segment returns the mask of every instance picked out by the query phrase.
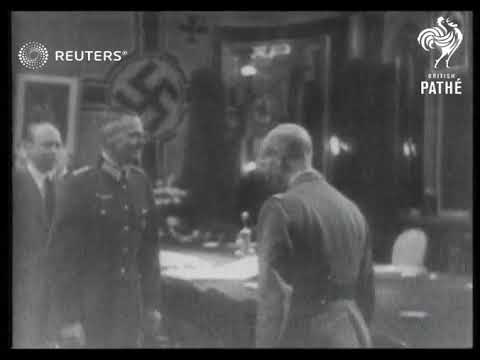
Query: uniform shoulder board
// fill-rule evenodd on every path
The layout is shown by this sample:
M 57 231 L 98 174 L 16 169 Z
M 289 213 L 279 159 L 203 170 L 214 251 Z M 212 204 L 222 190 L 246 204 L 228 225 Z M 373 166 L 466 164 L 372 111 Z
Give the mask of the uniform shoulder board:
M 72 175 L 75 176 L 77 176 L 86 172 L 92 169 L 93 168 L 89 166 L 85 166 L 80 168 L 79 168 L 73 171 L 72 170 Z
M 278 200 L 282 200 L 284 197 L 284 195 L 282 194 L 275 194 L 271 197 L 278 199 Z
M 143 175 L 146 175 L 144 171 L 144 170 L 137 166 L 131 166 L 130 169 L 135 173 Z

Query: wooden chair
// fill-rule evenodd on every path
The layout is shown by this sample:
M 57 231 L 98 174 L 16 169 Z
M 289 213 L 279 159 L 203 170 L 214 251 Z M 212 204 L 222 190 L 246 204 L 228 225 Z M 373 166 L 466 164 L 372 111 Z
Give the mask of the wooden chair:
M 409 229 L 402 232 L 397 238 L 393 247 L 392 256 L 392 265 L 424 268 L 425 255 L 428 241 L 427 235 L 420 229 Z

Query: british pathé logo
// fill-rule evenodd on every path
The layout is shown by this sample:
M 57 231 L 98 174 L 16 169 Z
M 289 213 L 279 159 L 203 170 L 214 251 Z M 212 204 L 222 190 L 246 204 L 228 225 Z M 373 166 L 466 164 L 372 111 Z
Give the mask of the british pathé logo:
M 429 73 L 427 77 L 429 79 L 421 82 L 420 90 L 422 95 L 462 95 L 462 81 L 456 74 L 450 73 L 442 74 L 444 73 Z
M 428 52 L 431 50 L 436 49 L 441 52 L 435 61 L 434 66 L 436 70 L 441 59 L 445 59 L 445 64 L 446 68 L 450 68 L 449 63 L 450 59 L 462 42 L 463 38 L 463 34 L 458 27 L 458 24 L 448 18 L 440 17 L 437 18 L 437 26 L 425 29 L 419 33 L 417 40 L 424 50 Z

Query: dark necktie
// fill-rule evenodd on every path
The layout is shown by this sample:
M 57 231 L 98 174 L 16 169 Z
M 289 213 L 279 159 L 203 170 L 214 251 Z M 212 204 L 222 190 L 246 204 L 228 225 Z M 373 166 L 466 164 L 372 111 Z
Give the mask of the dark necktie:
M 53 181 L 48 177 L 45 178 L 44 186 L 44 190 L 45 196 L 44 200 L 47 223 L 50 225 L 53 219 L 54 207 L 55 198 Z
M 120 182 L 124 184 L 127 184 L 127 170 L 124 168 L 122 168 L 121 171 Z

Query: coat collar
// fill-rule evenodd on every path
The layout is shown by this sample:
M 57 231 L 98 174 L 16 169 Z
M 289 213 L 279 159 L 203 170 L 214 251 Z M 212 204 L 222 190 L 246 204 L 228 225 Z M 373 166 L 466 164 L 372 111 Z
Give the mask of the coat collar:
M 321 173 L 314 169 L 310 169 L 304 171 L 297 174 L 291 179 L 289 184 L 289 188 L 291 188 L 303 183 L 308 182 L 319 181 L 324 180 L 324 176 Z
M 39 190 L 43 198 L 44 194 L 44 183 L 47 178 L 51 181 L 53 180 L 54 174 L 54 170 L 48 171 L 50 172 L 43 173 L 39 170 L 37 168 L 32 162 L 27 160 L 26 168 L 29 173 L 33 179 Z
M 117 163 L 116 163 L 104 152 L 103 151 L 99 161 L 99 166 L 100 168 L 111 176 L 118 182 L 122 179 L 122 171 L 125 171 L 127 179 L 130 171 L 130 167 L 125 166 L 123 167 L 119 167 Z

